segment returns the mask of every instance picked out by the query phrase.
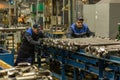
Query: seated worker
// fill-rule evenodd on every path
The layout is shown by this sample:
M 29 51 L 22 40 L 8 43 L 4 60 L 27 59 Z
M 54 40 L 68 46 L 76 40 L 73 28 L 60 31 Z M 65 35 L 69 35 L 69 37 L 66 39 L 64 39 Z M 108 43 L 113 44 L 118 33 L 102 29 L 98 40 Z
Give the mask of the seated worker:
M 82 22 L 84 21 L 83 17 L 79 17 L 76 22 L 71 25 L 68 32 L 68 36 L 66 37 L 70 38 L 74 38 L 87 37 L 94 36 L 94 34 L 89 30 L 88 26 L 84 23 Z
M 34 24 L 32 28 L 27 29 L 22 36 L 23 36 L 22 42 L 20 48 L 18 52 L 18 54 L 15 64 L 16 67 L 18 64 L 18 63 L 25 62 L 27 62 L 31 64 L 32 65 L 34 63 L 35 53 L 34 54 L 35 50 L 35 46 L 39 45 L 40 46 L 42 42 L 43 41 L 39 40 L 40 37 L 40 39 L 44 38 L 44 36 L 42 32 L 40 30 L 40 26 L 37 25 L 39 24 Z

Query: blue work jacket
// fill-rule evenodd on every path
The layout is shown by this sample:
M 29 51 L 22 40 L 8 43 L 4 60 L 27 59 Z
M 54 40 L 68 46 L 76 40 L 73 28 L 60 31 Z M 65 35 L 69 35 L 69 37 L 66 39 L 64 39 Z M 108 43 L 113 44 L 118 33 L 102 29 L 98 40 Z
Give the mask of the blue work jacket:
M 68 36 L 69 38 L 73 37 L 73 38 L 86 37 L 90 37 L 91 33 L 91 32 L 86 24 L 84 24 L 83 23 L 82 28 L 78 29 L 80 28 L 77 28 L 76 24 L 74 22 L 70 27 L 68 32 Z

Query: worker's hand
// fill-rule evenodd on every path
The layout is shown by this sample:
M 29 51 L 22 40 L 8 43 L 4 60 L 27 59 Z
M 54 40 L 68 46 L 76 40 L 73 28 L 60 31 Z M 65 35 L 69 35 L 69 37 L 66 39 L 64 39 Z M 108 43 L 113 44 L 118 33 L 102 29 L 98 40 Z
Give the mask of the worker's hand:
M 39 45 L 42 45 L 43 43 L 43 39 L 41 37 L 39 40 Z

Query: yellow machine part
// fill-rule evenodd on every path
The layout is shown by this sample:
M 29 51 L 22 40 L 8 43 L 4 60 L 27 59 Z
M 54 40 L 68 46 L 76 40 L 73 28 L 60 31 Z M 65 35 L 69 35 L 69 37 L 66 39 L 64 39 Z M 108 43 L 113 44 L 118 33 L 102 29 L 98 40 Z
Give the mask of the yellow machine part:
M 3 70 L 4 69 L 12 68 L 13 67 L 2 60 L 0 58 L 0 66 Z

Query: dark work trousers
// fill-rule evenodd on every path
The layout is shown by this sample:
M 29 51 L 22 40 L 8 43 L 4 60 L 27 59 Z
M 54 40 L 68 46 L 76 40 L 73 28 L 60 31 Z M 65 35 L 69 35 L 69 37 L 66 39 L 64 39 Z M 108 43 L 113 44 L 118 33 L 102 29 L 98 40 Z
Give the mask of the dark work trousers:
M 26 58 L 21 58 L 17 57 L 14 67 L 15 66 L 19 65 L 18 64 L 18 63 L 27 62 L 31 64 L 32 66 L 35 60 L 35 57 L 33 55 L 32 57 Z

